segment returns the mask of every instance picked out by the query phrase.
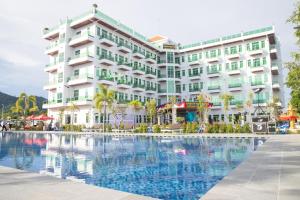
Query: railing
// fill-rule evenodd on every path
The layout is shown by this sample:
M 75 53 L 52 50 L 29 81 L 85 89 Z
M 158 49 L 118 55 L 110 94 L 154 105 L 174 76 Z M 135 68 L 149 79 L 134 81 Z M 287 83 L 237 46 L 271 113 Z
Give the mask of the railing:
M 118 86 L 120 84 L 124 84 L 129 86 L 132 85 L 132 81 L 127 81 L 129 80 L 120 79 L 122 80 L 118 80 L 117 82 Z
M 119 99 L 118 98 L 117 103 L 122 104 L 127 104 L 131 101 L 130 100 L 126 99 Z
M 243 86 L 242 85 L 242 83 L 229 83 L 228 86 L 230 88 L 234 88 Z
M 136 70 L 140 71 L 145 72 L 145 68 L 143 67 L 133 66 L 133 70 L 136 71 Z
M 263 103 L 267 103 L 267 99 L 254 99 L 253 102 L 253 104 Z
M 118 43 L 118 47 L 123 47 L 127 48 L 131 50 L 131 49 L 130 45 L 123 43 Z
M 243 100 L 232 100 L 231 102 L 230 100 L 230 105 L 243 105 Z
M 264 82 L 262 81 L 253 81 L 252 83 L 251 81 L 251 86 L 253 86 L 264 85 Z
M 86 52 L 78 54 L 73 57 L 72 57 L 68 60 L 71 60 L 84 57 L 93 57 L 89 52 Z
M 197 92 L 201 91 L 201 88 L 199 87 L 195 87 L 193 88 L 189 88 L 189 92 Z
M 113 83 L 114 79 L 115 78 L 107 76 L 103 75 L 99 75 L 101 76 L 98 76 L 98 80 L 103 80 L 112 81 Z
M 73 40 L 81 37 L 88 36 L 94 37 L 89 31 L 86 31 L 82 32 L 79 34 L 72 37 L 71 40 Z
M 209 70 L 208 69 L 207 74 L 219 74 L 220 72 L 220 70 L 211 70 L 213 69 Z
M 166 64 L 167 63 L 166 60 L 161 60 L 157 61 L 157 64 Z
M 145 85 L 139 84 L 134 83 L 132 87 L 135 88 L 140 88 L 144 89 L 145 87 Z
M 60 63 L 61 62 L 54 62 L 56 63 L 52 63 L 45 65 L 46 68 L 49 67 L 55 66 L 56 65 Z
M 68 77 L 67 81 L 75 80 L 84 79 L 88 79 L 88 78 L 92 79 L 93 77 L 93 75 L 89 74 L 80 74 L 80 75 Z
M 153 55 L 151 58 L 151 55 L 146 55 L 146 59 L 151 59 L 155 61 L 156 61 L 156 59 Z
M 50 50 L 49 49 L 57 47 L 59 44 L 60 43 L 56 42 L 46 47 L 46 50 Z
M 220 86 L 208 86 L 208 90 L 215 90 L 220 89 Z
M 80 101 L 92 101 L 93 98 L 91 97 L 80 96 L 78 97 L 74 97 L 68 98 L 66 99 L 66 103 Z
M 124 65 L 130 67 L 132 67 L 132 63 L 129 63 L 121 62 L 120 61 L 116 64 L 119 65 Z
M 212 102 L 213 106 L 221 106 L 221 102 Z
M 166 78 L 166 75 L 164 74 L 158 74 L 158 78 Z
M 146 89 L 146 91 L 156 91 L 156 88 L 155 87 L 151 87 L 147 86 Z
M 103 35 L 99 36 L 100 41 L 102 39 L 107 39 L 113 42 L 115 42 L 114 38 L 112 36 L 106 35 Z
M 105 59 L 115 62 L 114 61 L 114 59 L 111 55 L 103 54 L 98 57 L 100 59 L 98 60 Z
M 146 70 L 146 74 L 151 74 L 156 76 L 156 72 L 151 70 Z
M 143 55 L 144 56 L 145 56 L 145 52 L 135 49 L 134 48 L 133 53 L 138 53 Z
M 158 89 L 158 93 L 166 93 L 168 91 L 165 89 Z
M 189 78 L 190 77 L 200 76 L 200 73 L 192 73 L 194 74 L 189 74 Z

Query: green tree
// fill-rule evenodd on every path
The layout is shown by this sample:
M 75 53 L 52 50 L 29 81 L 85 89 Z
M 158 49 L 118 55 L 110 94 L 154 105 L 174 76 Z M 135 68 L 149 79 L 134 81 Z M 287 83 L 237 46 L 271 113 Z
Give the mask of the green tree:
M 36 97 L 32 95 L 29 95 L 29 96 L 25 93 L 21 93 L 16 102 L 15 104 L 16 105 L 11 107 L 11 111 L 14 113 L 16 113 L 24 117 L 24 121 L 26 117 L 26 116 L 32 114 L 33 114 L 39 111 L 36 101 Z
M 94 97 L 94 99 L 95 107 L 99 110 L 100 114 L 103 108 L 104 119 L 103 117 L 103 131 L 105 132 L 107 112 L 107 109 L 111 109 L 115 100 L 114 98 L 115 96 L 115 91 L 108 89 L 108 86 L 101 84 L 99 84 L 99 90 Z
M 136 113 L 140 110 L 142 109 L 142 105 L 140 101 L 136 100 L 133 100 L 129 102 L 129 106 L 133 109 L 134 113 L 134 126 L 133 126 L 135 129 L 135 124 L 136 120 L 135 116 L 136 118 Z
M 205 114 L 205 113 L 207 109 L 207 102 L 204 101 L 206 101 L 205 99 L 205 95 L 200 93 L 197 97 L 197 107 L 198 115 L 200 123 L 203 123 L 204 122 Z
M 280 104 L 281 103 L 279 98 L 277 97 L 273 97 L 273 98 L 267 105 L 268 109 L 270 110 L 271 116 L 274 120 L 278 120 L 279 119 L 279 115 L 283 112 L 282 111 Z
M 286 66 L 289 71 L 287 77 L 286 84 L 291 90 L 291 95 L 290 104 L 295 108 L 298 113 L 300 113 L 300 53 L 298 52 L 293 52 L 292 55 L 293 61 L 291 62 L 286 63 Z M 287 21 L 292 24 L 296 26 L 295 31 L 295 35 L 297 40 L 297 44 L 300 45 L 300 1 L 296 2 L 296 7 L 289 19 Z
M 175 124 L 176 122 L 176 118 L 174 118 L 176 110 L 175 106 L 173 105 L 175 105 L 177 101 L 176 96 L 171 96 L 170 99 L 171 108 L 172 118 L 172 124 Z
M 232 95 L 228 93 L 223 93 L 225 94 L 221 94 L 220 97 L 223 101 L 223 104 L 226 118 L 228 119 L 229 117 L 227 114 L 229 108 L 229 104 L 232 99 L 233 101 L 233 97 Z
M 150 120 L 150 123 L 152 127 L 153 118 L 157 113 L 156 107 L 156 103 L 155 99 L 151 99 L 150 101 L 147 101 L 145 106 L 146 108 L 146 112 Z
M 80 110 L 79 106 L 72 102 L 71 103 L 67 108 L 71 113 L 71 126 L 72 124 L 71 128 L 72 132 L 74 129 L 73 124 L 74 126 L 75 111 L 79 111 Z

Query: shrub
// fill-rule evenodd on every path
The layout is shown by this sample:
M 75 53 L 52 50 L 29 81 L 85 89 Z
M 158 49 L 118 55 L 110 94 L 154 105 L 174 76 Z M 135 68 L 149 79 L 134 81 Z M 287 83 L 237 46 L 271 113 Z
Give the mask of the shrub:
M 184 117 L 177 117 L 176 120 L 179 124 L 180 123 L 184 122 L 185 118 L 184 120 Z
M 161 133 L 161 129 L 159 125 L 153 125 L 152 129 L 154 133 Z
M 235 127 L 234 132 L 237 133 L 242 133 L 243 131 L 243 130 L 240 124 L 236 124 Z
M 107 124 L 105 129 L 106 129 L 107 132 L 112 132 L 112 125 L 111 124 Z
M 69 132 L 67 131 L 81 132 L 84 127 L 84 125 L 75 125 L 65 124 L 67 125 L 63 125 L 63 130 Z
M 245 133 L 252 133 L 252 130 L 249 124 L 247 123 L 245 124 L 244 124 L 242 128 L 244 134 Z
M 199 124 L 196 122 L 192 122 L 191 125 L 191 133 L 197 133 L 198 132 Z
M 134 131 L 136 133 L 146 133 L 147 131 L 147 125 L 143 123 L 139 125 Z
M 222 133 L 226 133 L 227 131 L 227 125 L 225 124 L 220 124 L 219 128 L 219 132 Z
M 119 128 L 120 130 L 124 130 L 125 128 L 125 126 L 123 122 L 120 122 Z
M 226 131 L 228 133 L 234 133 L 234 128 L 232 124 L 227 124 Z

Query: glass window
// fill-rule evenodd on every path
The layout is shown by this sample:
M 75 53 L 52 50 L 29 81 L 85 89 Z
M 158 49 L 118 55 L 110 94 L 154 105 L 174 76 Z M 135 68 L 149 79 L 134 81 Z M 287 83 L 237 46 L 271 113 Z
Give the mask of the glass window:
M 170 78 L 174 78 L 174 67 L 172 66 L 168 66 L 168 77 Z
M 57 103 L 62 103 L 62 93 L 57 93 Z
M 263 65 L 266 65 L 267 63 L 266 57 L 263 57 Z
M 73 98 L 74 96 L 74 100 L 78 100 L 79 98 L 79 90 L 74 90 L 74 94 Z
M 182 76 L 185 76 L 185 70 L 182 70 Z
M 77 70 L 74 70 L 74 76 L 79 76 L 79 69 L 75 69 Z

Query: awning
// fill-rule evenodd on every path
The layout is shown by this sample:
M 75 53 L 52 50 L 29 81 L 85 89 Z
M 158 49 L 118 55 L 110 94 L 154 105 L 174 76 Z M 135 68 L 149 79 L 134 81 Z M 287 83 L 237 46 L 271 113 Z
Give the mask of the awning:
M 291 115 L 287 116 L 289 115 L 282 115 L 284 116 L 280 116 L 279 119 L 285 121 L 297 120 L 298 116 Z

